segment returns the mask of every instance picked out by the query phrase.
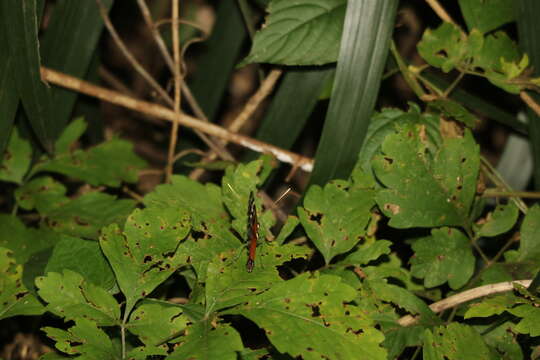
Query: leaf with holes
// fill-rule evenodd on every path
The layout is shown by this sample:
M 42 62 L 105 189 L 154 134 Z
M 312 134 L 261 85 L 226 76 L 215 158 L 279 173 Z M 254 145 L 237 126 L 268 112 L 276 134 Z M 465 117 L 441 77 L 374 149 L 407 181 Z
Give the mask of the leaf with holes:
M 43 176 L 31 180 L 15 190 L 15 197 L 19 206 L 26 210 L 32 210 L 35 208 L 42 216 L 50 212 L 54 209 L 69 201 L 69 197 L 65 196 L 66 192 L 66 187 L 61 183 L 48 176 Z
M 371 209 L 374 205 L 373 194 L 372 190 L 353 187 L 349 188 L 350 184 L 344 181 L 336 180 L 328 184 L 323 188 L 314 185 L 308 190 L 304 202 L 304 207 L 298 209 L 299 218 L 309 237 L 324 257 L 326 263 L 328 264 L 334 256 L 351 250 L 366 233 L 366 228 L 371 217 Z
M 85 318 L 103 326 L 109 326 L 117 324 L 120 320 L 120 306 L 111 294 L 108 293 L 105 289 L 88 282 L 79 274 L 70 270 L 64 270 L 63 274 L 53 272 L 49 272 L 46 276 L 36 278 L 36 284 L 39 296 L 48 303 L 47 310 L 63 318 L 67 321 L 79 318 Z
M 242 341 L 237 331 L 228 324 L 220 323 L 214 326 L 207 320 L 195 323 L 186 330 L 187 336 L 183 337 L 181 343 L 175 348 L 174 352 L 167 357 L 166 360 L 176 360 L 191 359 L 210 360 L 214 359 L 233 360 L 237 360 L 237 351 L 241 351 L 243 347 Z
M 294 279 L 276 284 L 266 292 L 254 297 L 242 306 L 234 308 L 224 313 L 242 315 L 254 322 L 265 331 L 267 337 L 280 352 L 308 360 L 325 358 L 334 359 L 386 359 L 386 351 L 379 345 L 385 338 L 375 327 L 372 321 L 355 306 L 345 304 L 354 300 L 356 292 L 353 288 L 341 282 L 340 278 L 335 276 L 302 274 Z
M 258 62 L 288 65 L 320 65 L 337 61 L 346 7 L 346 0 L 301 0 L 297 1 L 283 0 L 272 0 L 268 7 L 269 15 L 261 30 L 256 33 L 253 42 L 253 46 L 248 57 L 243 60 L 241 65 Z
M 467 129 L 463 138 L 447 138 L 439 148 L 433 158 L 429 152 L 422 127 L 410 129 L 403 128 L 398 132 L 387 136 L 382 146 L 382 153 L 373 160 L 372 165 L 377 177 L 386 188 L 379 191 L 376 197 L 377 204 L 386 216 L 390 217 L 389 225 L 396 228 L 448 226 L 460 226 L 467 229 L 471 226 L 469 216 L 471 205 L 474 198 L 480 162 L 478 146 Z
M 178 250 L 180 242 L 185 238 L 190 229 L 190 219 L 188 214 L 173 208 L 149 209 L 141 210 L 137 209 L 128 217 L 123 232 L 115 223 L 103 229 L 100 239 L 100 245 L 115 273 L 120 288 L 126 297 L 127 305 L 125 311 L 130 311 L 138 300 L 150 294 L 159 284 L 167 279 L 182 264 L 186 263 L 187 255 Z
M 451 360 L 474 359 L 492 359 L 491 354 L 481 335 L 470 326 L 454 322 L 446 326 L 440 326 L 432 330 L 426 329 L 424 333 L 424 359 L 446 359 Z
M 475 258 L 470 247 L 470 243 L 467 237 L 459 230 L 445 227 L 431 230 L 431 236 L 426 237 L 415 240 L 412 246 L 415 254 L 411 259 L 411 271 L 413 276 L 424 279 L 424 285 L 429 288 L 441 285 L 447 281 L 452 289 L 458 289 L 467 283 L 474 271 Z

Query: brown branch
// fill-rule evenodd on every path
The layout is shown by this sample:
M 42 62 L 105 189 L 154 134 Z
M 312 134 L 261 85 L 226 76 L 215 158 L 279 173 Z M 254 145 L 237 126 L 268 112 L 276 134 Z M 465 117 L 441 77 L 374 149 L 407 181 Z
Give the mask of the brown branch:
M 438 313 L 445 310 L 479 298 L 494 294 L 511 291 L 515 283 L 528 287 L 533 280 L 515 280 L 517 281 L 504 282 L 482 286 L 464 291 L 434 303 L 429 306 L 433 312 Z M 398 320 L 398 323 L 402 326 L 409 326 L 415 324 L 419 318 L 411 315 L 406 315 Z
M 432 9 L 443 21 L 451 23 L 455 25 L 456 24 L 454 20 L 452 18 L 440 4 L 437 0 L 426 0 L 426 1 Z
M 526 91 L 521 91 L 520 94 L 520 98 L 535 112 L 537 116 L 540 116 L 540 105 L 537 103 L 535 101 Z
M 211 123 L 207 123 L 198 119 L 182 113 L 178 114 L 171 110 L 160 105 L 136 99 L 95 85 L 77 78 L 45 67 L 41 67 L 41 73 L 43 80 L 47 81 L 53 84 L 91 96 L 113 104 L 156 117 L 164 120 L 171 121 L 178 119 L 179 124 L 236 144 L 243 146 L 260 153 L 271 153 L 280 161 L 291 164 L 298 167 L 307 172 L 311 172 L 313 167 L 313 160 L 309 158 L 258 140 L 239 134 L 229 131 L 221 127 Z

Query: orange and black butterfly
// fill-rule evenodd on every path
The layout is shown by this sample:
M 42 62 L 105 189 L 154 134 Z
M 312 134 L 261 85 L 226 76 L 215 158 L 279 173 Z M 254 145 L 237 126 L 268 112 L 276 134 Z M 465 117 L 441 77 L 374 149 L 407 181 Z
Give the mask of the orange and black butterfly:
M 253 192 L 250 192 L 249 200 L 248 205 L 248 217 L 247 232 L 249 247 L 248 255 L 248 259 L 246 265 L 246 269 L 248 272 L 252 272 L 255 264 L 256 249 L 257 247 L 259 226 Z

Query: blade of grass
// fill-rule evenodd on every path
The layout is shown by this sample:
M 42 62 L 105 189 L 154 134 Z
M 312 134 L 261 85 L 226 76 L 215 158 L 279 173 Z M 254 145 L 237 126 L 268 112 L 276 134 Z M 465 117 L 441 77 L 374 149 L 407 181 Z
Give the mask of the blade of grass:
M 10 53 L 15 60 L 13 64 L 13 77 L 24 108 L 34 132 L 43 147 L 49 152 L 53 153 L 54 133 L 50 124 L 51 120 L 50 111 L 51 98 L 50 89 L 41 81 L 40 70 L 40 58 L 38 36 L 39 10 L 35 0 L 5 0 L 0 2 L 0 20 L 4 27 Z
M 353 168 L 364 139 L 377 97 L 383 70 L 385 65 L 398 2 L 394 0 L 364 1 L 348 1 L 333 91 L 320 142 L 316 154 L 314 171 L 310 180 L 311 184 L 323 184 L 334 178 L 344 178 L 348 177 Z
M 9 52 L 4 50 L 5 51 L 0 51 L 0 114 L 2 114 L 0 117 L 0 166 L 3 159 L 3 155 L 9 140 L 14 121 L 19 100 L 19 96 L 12 77 L 13 60 Z M 0 25 L 0 48 L 7 49 L 7 41 L 5 35 L 5 30 Z
M 540 16 L 540 2 L 533 0 L 520 0 L 518 3 L 518 14 L 517 19 L 520 44 L 522 48 L 529 56 L 531 62 L 531 66 L 536 69 L 535 76 L 540 75 L 538 69 L 540 69 L 540 24 L 537 17 Z M 529 138 L 532 150 L 534 164 L 533 168 L 534 184 L 534 188 L 536 191 L 540 190 L 540 118 L 530 109 L 528 110 L 529 130 Z M 531 94 L 536 102 L 540 102 L 540 97 L 533 94 Z
M 98 9 L 94 1 L 58 1 L 51 16 L 49 25 L 43 36 L 41 49 L 44 64 L 49 67 L 80 78 L 84 78 L 87 72 L 103 28 L 103 22 Z M 54 136 L 58 136 L 70 119 L 78 93 L 56 87 L 51 90 L 52 96 L 52 106 L 54 114 L 49 125 Z M 103 5 L 108 9 L 112 6 L 112 0 L 102 0 Z

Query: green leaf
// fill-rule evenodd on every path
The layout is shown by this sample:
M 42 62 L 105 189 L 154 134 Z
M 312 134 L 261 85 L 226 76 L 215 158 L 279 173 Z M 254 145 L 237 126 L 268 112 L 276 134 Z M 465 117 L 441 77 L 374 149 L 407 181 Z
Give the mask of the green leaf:
M 518 218 L 519 214 L 517 206 L 512 201 L 505 205 L 498 205 L 493 212 L 489 213 L 485 223 L 479 225 L 477 231 L 477 236 L 492 237 L 502 234 L 510 230 L 515 224 Z
M 522 334 L 527 334 L 533 337 L 540 336 L 540 309 L 535 306 L 527 304 L 524 304 L 508 310 L 512 314 L 521 318 L 520 322 L 516 325 L 514 329 L 518 332 Z
M 111 294 L 104 289 L 87 281 L 79 274 L 67 269 L 61 274 L 54 272 L 49 272 L 46 276 L 37 278 L 36 281 L 39 296 L 48 303 L 47 310 L 67 320 L 74 320 L 79 318 L 83 318 L 95 322 L 99 325 L 110 326 L 120 323 L 120 306 Z
M 161 343 L 165 340 L 178 333 L 186 327 L 188 320 L 182 313 L 182 309 L 172 304 L 158 303 L 155 302 L 151 303 L 144 303 L 138 306 L 133 312 L 127 325 L 127 329 L 132 333 L 138 336 L 141 341 L 146 345 L 157 345 Z
M 489 317 L 493 315 L 500 315 L 509 308 L 510 308 L 516 303 L 517 297 L 510 293 L 487 298 L 477 303 L 471 304 L 464 316 L 465 319 L 476 317 Z
M 34 295 L 29 292 L 22 282 L 22 265 L 18 264 L 12 256 L 12 252 L 6 248 L 0 247 L 0 272 L 3 276 L 0 276 L 0 320 L 14 316 L 21 315 L 40 315 L 46 310 L 38 299 Z
M 55 149 L 58 154 L 69 153 L 71 146 L 75 145 L 77 140 L 82 136 L 87 129 L 87 124 L 83 117 L 78 117 L 71 122 L 63 131 L 55 143 Z
M 45 267 L 44 274 L 51 272 L 62 273 L 66 268 L 81 275 L 86 281 L 109 291 L 115 288 L 116 284 L 116 280 L 109 264 L 103 254 L 99 246 L 98 242 L 94 241 L 85 240 L 68 236 L 62 235 L 59 241 L 53 249 Z
M 249 54 L 240 65 L 257 62 L 291 65 L 320 65 L 336 61 L 338 57 L 339 47 L 343 26 L 346 4 L 346 0 L 302 0 L 294 2 L 286 0 L 272 0 L 268 7 L 269 16 L 262 28 L 255 34 L 253 46 Z
M 468 28 L 470 32 L 474 28 L 478 29 L 480 32 L 485 33 L 489 32 L 509 22 L 515 21 L 516 13 L 513 0 L 459 0 L 460 8 Z
M 0 170 L 2 164 L 4 151 L 7 147 L 10 137 L 15 119 L 19 101 L 19 97 L 13 75 L 14 60 L 9 51 L 6 36 L 6 31 L 3 26 L 0 26 L 0 48 L 5 49 L 0 52 L 0 112 L 2 116 L 0 119 Z
M 525 358 L 522 350 L 518 341 L 516 332 L 514 328 L 515 324 L 507 322 L 483 335 L 483 337 L 485 342 L 500 355 L 502 359 L 509 360 L 521 360 Z
M 42 215 L 46 216 L 46 224 L 53 230 L 57 232 L 69 235 L 92 239 L 97 239 L 101 228 L 112 223 L 117 223 L 124 222 L 127 217 L 136 205 L 135 201 L 130 199 L 123 199 L 119 200 L 114 196 L 105 193 L 97 192 L 89 192 L 75 199 L 66 201 L 62 204 Z
M 431 230 L 431 236 L 426 237 L 415 240 L 412 247 L 415 252 L 415 256 L 411 258 L 411 271 L 413 276 L 424 279 L 424 285 L 429 288 L 441 285 L 447 281 L 452 289 L 458 289 L 465 285 L 474 272 L 475 258 L 470 247 L 470 243 L 467 237 L 463 233 L 456 229 L 445 227 Z
M 0 2 L 0 21 L 3 25 L 7 40 L 9 51 L 14 61 L 12 67 L 13 72 L 12 76 L 17 88 L 25 110 L 34 132 L 41 143 L 48 152 L 53 152 L 53 134 L 51 123 L 55 122 L 51 112 L 51 96 L 49 87 L 42 82 L 40 72 L 40 58 L 38 37 L 39 11 L 35 0 L 7 0 Z
M 32 150 L 29 142 L 19 136 L 19 130 L 15 127 L 11 133 L 7 147 L 7 148 L 3 154 L 3 159 L 0 166 L 0 180 L 5 181 L 14 182 L 18 184 L 22 184 L 24 176 L 29 169 L 32 157 Z
M 395 25 L 394 20 L 398 3 L 397 1 L 348 1 L 343 33 L 332 95 L 326 116 L 324 126 L 315 157 L 315 164 L 310 181 L 311 184 L 322 185 L 335 178 L 348 178 L 357 160 L 359 152 L 365 139 L 368 127 L 376 102 L 392 33 Z
M 322 254 L 327 265 L 335 255 L 344 253 L 352 249 L 366 233 L 366 228 L 371 217 L 371 208 L 375 205 L 373 199 L 373 191 L 353 188 L 349 189 L 349 183 L 338 180 L 328 183 L 323 189 L 316 185 L 309 188 L 304 201 L 304 208 L 298 208 L 299 218 L 308 236 Z
M 0 214 L 0 246 L 11 250 L 18 264 L 23 264 L 27 262 L 31 255 L 35 254 L 45 249 L 52 247 L 59 239 L 57 235 L 49 231 L 41 229 L 26 228 L 19 218 L 5 214 Z
M 115 347 L 106 333 L 97 327 L 96 323 L 90 320 L 80 318 L 75 321 L 75 325 L 70 328 L 66 331 L 60 329 L 49 327 L 42 328 L 48 337 L 56 342 L 55 347 L 64 353 L 71 355 L 81 354 L 80 358 L 90 360 L 101 360 L 105 359 L 116 360 L 121 360 L 120 350 Z
M 114 271 L 119 285 L 126 298 L 126 312 L 130 311 L 138 300 L 150 294 L 157 286 L 168 278 L 180 265 L 185 264 L 187 255 L 178 250 L 178 245 L 186 236 L 190 229 L 190 221 L 188 215 L 177 209 L 167 208 L 163 209 L 149 209 L 141 210 L 137 209 L 127 218 L 123 233 L 115 223 L 103 229 L 100 239 L 100 244 L 103 251 Z
M 353 288 L 341 282 L 339 277 L 303 274 L 293 279 L 279 283 L 263 294 L 256 296 L 241 307 L 231 309 L 227 313 L 243 315 L 264 329 L 268 338 L 278 351 L 308 360 L 324 357 L 334 359 L 386 359 L 386 351 L 379 345 L 385 338 L 373 325 L 357 307 L 344 304 L 353 300 L 356 293 Z
M 470 227 L 469 214 L 476 190 L 476 184 L 480 163 L 478 146 L 467 129 L 463 138 L 450 138 L 445 140 L 433 158 L 429 154 L 422 128 L 412 129 L 403 128 L 397 133 L 387 136 L 382 146 L 382 153 L 373 160 L 373 168 L 377 177 L 387 189 L 380 190 L 376 197 L 377 204 L 386 216 L 390 217 L 389 225 L 398 228 L 443 226 L 460 226 L 466 229 Z
M 289 215 L 285 223 L 281 229 L 279 234 L 274 241 L 278 244 L 283 244 L 286 240 L 293 232 L 299 223 L 300 221 L 298 217 L 291 215 Z
M 540 247 L 539 243 L 540 239 L 538 235 L 540 232 L 540 204 L 536 204 L 528 210 L 521 227 L 521 236 L 519 252 L 519 260 L 532 260 L 536 261 L 540 255 Z
M 492 359 L 490 352 L 483 339 L 472 327 L 454 322 L 445 327 L 443 325 L 433 329 L 433 333 L 427 328 L 424 333 L 424 360 L 440 360 L 444 359 L 451 360 L 476 359 Z
M 441 98 L 442 99 L 437 99 L 428 103 L 428 106 L 441 112 L 445 117 L 454 119 L 464 124 L 470 128 L 475 128 L 476 119 L 468 110 L 459 103 L 451 99 Z
M 15 197 L 19 206 L 26 210 L 33 210 L 35 207 L 41 215 L 45 215 L 49 213 L 54 209 L 69 201 L 69 199 L 65 196 L 66 192 L 66 187 L 61 183 L 48 176 L 42 176 L 34 179 L 26 183 L 15 190 Z
M 351 265 L 356 266 L 367 265 L 371 261 L 378 259 L 380 256 L 389 254 L 390 250 L 391 242 L 386 240 L 377 240 L 370 243 L 360 245 L 355 251 L 350 254 L 343 260 L 338 263 L 340 266 L 344 266 Z
M 181 360 L 186 359 L 209 360 L 219 359 L 228 360 L 237 360 L 237 352 L 243 349 L 242 341 L 237 331 L 229 325 L 221 323 L 214 327 L 208 320 L 195 323 L 187 329 L 187 336 L 184 337 L 182 342 L 175 348 L 174 352 L 167 357 L 166 360 Z
M 133 183 L 138 180 L 138 171 L 147 164 L 133 153 L 133 144 L 124 140 L 118 139 L 112 139 L 112 140 L 102 143 L 85 151 L 81 150 L 70 151 L 63 153 L 58 153 L 53 159 L 43 158 L 34 168 L 32 172 L 33 174 L 44 171 L 60 173 L 87 182 L 91 185 L 96 186 L 103 185 L 111 187 L 119 187 L 122 181 Z
M 168 352 L 168 348 L 166 344 L 161 345 L 163 346 L 141 346 L 131 349 L 126 355 L 127 359 L 132 360 L 145 360 L 149 359 L 153 355 L 157 355 L 166 356 Z

